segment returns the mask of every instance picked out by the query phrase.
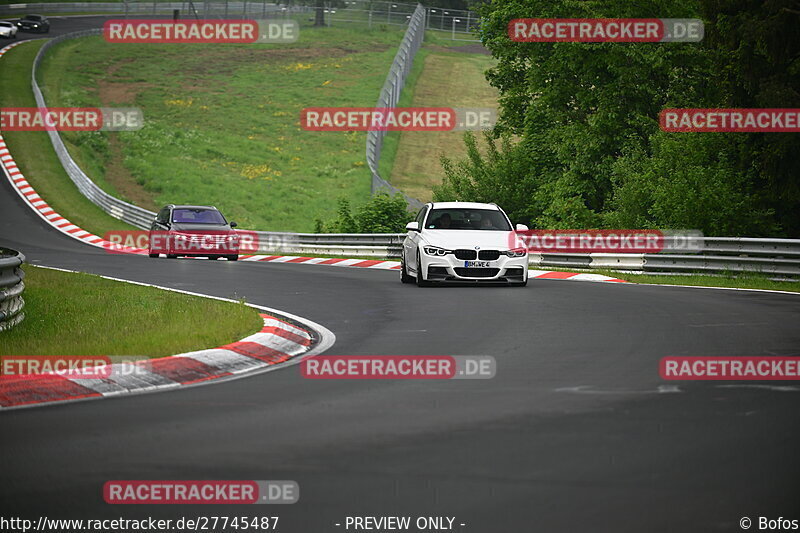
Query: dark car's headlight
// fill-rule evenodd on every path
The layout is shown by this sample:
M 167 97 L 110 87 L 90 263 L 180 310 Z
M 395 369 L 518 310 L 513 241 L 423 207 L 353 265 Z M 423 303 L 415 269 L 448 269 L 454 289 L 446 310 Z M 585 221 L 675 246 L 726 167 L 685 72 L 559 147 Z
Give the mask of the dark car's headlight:
M 523 257 L 527 255 L 527 248 L 517 248 L 510 250 L 502 251 L 501 254 L 505 255 L 511 258 Z
M 433 256 L 445 256 L 450 253 L 452 253 L 452 251 L 444 249 L 439 247 L 433 246 L 424 246 L 423 248 L 426 254 Z

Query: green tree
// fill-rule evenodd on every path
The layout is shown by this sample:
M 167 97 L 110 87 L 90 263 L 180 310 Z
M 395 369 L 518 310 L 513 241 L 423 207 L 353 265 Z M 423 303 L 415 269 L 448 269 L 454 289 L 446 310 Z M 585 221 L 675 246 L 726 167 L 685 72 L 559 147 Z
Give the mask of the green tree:
M 707 234 L 718 236 L 771 234 L 776 231 L 771 212 L 760 206 L 753 184 L 756 169 L 740 172 L 738 158 L 746 138 L 745 134 L 695 133 L 677 135 L 659 132 L 652 137 L 652 155 L 647 156 L 636 149 L 615 161 L 613 172 L 617 186 L 611 203 L 613 208 L 605 214 L 606 225 L 612 227 L 677 229 L 700 228 Z
M 739 0 L 735 1 L 701 0 L 702 15 L 706 22 L 706 35 L 705 44 L 714 54 L 716 68 L 714 79 L 724 90 L 725 98 L 719 103 L 721 107 L 800 108 L 800 7 L 796 0 Z M 754 178 L 762 206 L 775 212 L 775 218 L 787 235 L 800 237 L 800 156 L 800 136 L 792 133 L 747 134 L 741 144 L 740 167 L 755 167 L 757 171 Z
M 751 235 L 800 234 L 800 157 L 800 136 L 789 134 L 705 134 L 663 133 L 658 127 L 658 113 L 668 107 L 800 107 L 800 32 L 795 32 L 800 15 L 792 0 L 755 1 L 691 0 L 629 2 L 621 0 L 495 0 L 480 7 L 482 40 L 498 61 L 486 77 L 500 92 L 501 117 L 492 135 L 503 143 L 498 150 L 488 138 L 487 156 L 481 157 L 474 138 L 466 136 L 467 158 L 459 163 L 443 159 L 444 183 L 436 192 L 436 198 L 499 202 L 530 221 L 534 226 L 559 228 L 632 227 L 699 228 L 708 234 Z M 508 21 L 515 18 L 612 18 L 621 17 L 698 18 L 706 19 L 706 41 L 699 43 L 520 43 L 511 41 L 507 34 Z
M 671 43 L 665 46 L 645 43 L 520 43 L 511 41 L 507 34 L 508 21 L 514 18 L 535 17 L 649 17 L 657 13 L 661 17 L 689 17 L 697 7 L 690 1 L 648 2 L 606 1 L 588 2 L 525 0 L 497 0 L 481 9 L 483 41 L 499 62 L 487 74 L 490 83 L 500 90 L 501 117 L 495 134 L 517 135 L 530 154 L 525 184 L 535 184 L 536 189 L 528 199 L 530 216 L 536 223 L 558 227 L 597 224 L 613 189 L 611 178 L 614 160 L 626 149 L 647 144 L 649 136 L 658 130 L 657 114 L 669 102 L 701 99 L 696 87 L 708 85 L 701 73 L 707 71 L 708 60 L 692 43 Z
M 434 188 L 434 201 L 461 201 L 492 202 L 498 203 L 514 221 L 528 223 L 531 219 L 530 207 L 527 199 L 536 192 L 536 183 L 529 181 L 532 176 L 528 171 L 531 164 L 530 157 L 532 153 L 523 143 L 515 144 L 507 135 L 498 142 L 488 134 L 484 134 L 484 140 L 487 146 L 486 155 L 481 155 L 476 137 L 470 131 L 463 136 L 467 151 L 467 156 L 463 161 L 455 162 L 443 156 L 441 160 L 445 174 L 445 178 L 440 186 Z

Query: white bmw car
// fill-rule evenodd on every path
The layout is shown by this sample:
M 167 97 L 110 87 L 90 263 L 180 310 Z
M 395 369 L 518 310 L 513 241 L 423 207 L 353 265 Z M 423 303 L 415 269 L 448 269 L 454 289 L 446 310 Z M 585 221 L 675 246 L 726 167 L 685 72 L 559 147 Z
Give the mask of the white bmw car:
M 16 38 L 18 30 L 16 25 L 12 23 L 5 21 L 0 21 L 0 37 L 12 39 L 10 38 Z
M 408 233 L 403 244 L 401 263 L 401 282 L 406 283 L 416 282 L 420 287 L 434 282 L 503 282 L 517 286 L 526 286 L 528 278 L 528 252 L 517 240 L 515 231 L 528 230 L 527 226 L 519 224 L 514 228 L 506 214 L 495 204 L 459 202 L 427 203 L 420 211 L 415 220 L 406 226 Z

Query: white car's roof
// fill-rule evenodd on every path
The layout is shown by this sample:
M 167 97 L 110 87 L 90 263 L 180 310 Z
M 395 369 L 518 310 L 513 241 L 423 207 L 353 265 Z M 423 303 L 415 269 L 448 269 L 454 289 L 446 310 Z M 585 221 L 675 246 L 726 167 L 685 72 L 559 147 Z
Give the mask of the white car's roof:
M 444 209 L 457 208 L 476 209 L 480 209 L 499 210 L 498 206 L 494 204 L 483 203 L 467 202 L 437 202 L 432 204 L 433 209 L 438 209 L 440 208 Z

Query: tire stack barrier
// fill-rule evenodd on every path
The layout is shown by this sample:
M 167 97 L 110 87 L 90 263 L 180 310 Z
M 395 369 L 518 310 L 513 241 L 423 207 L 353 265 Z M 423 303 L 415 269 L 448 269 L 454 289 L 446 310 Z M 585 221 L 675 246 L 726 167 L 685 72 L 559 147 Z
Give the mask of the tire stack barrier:
M 20 323 L 25 317 L 23 310 L 25 304 L 22 294 L 24 290 L 24 272 L 21 267 L 25 260 L 24 255 L 14 250 L 0 248 L 0 332 L 10 329 Z

